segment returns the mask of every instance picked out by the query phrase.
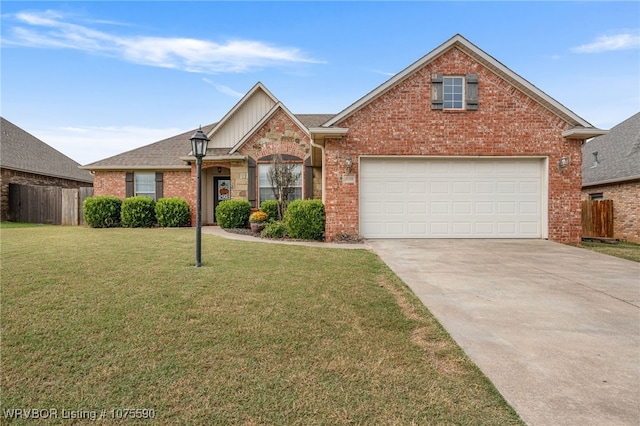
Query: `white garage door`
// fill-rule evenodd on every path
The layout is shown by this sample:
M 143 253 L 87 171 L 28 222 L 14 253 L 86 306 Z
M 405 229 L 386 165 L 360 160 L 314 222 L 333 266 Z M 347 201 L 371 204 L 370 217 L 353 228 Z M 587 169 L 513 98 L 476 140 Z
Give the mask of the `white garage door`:
M 360 234 L 367 238 L 538 238 L 545 237 L 543 229 L 546 219 L 543 199 L 547 192 L 543 182 L 544 163 L 542 159 L 488 159 L 378 158 L 361 158 L 360 169 Z

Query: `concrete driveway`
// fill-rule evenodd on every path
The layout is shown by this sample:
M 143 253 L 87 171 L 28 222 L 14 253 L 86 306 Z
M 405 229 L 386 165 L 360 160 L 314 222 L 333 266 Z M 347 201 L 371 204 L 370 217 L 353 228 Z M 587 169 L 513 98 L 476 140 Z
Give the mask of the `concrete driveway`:
M 489 378 L 526 423 L 533 425 L 640 425 L 640 264 L 544 240 L 367 240 L 368 244 L 397 275 L 411 288 L 470 357 Z

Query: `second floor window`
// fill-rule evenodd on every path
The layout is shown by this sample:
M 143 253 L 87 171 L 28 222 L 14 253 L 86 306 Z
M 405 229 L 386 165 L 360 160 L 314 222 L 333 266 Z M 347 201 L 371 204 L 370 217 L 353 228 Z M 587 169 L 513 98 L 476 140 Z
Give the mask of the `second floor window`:
M 444 77 L 443 82 L 443 109 L 464 109 L 464 77 Z

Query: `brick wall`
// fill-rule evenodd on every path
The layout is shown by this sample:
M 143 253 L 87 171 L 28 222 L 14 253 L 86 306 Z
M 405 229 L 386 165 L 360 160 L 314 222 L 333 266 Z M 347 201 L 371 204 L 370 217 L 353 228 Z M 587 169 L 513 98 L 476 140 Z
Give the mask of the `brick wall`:
M 361 155 L 485 156 L 544 156 L 549 158 L 549 239 L 570 244 L 579 244 L 581 236 L 580 199 L 581 177 L 581 145 L 579 141 L 565 140 L 560 134 L 570 126 L 459 50 L 452 49 L 421 69 L 377 99 L 345 119 L 339 126 L 350 128 L 345 138 L 326 141 L 326 186 L 327 238 L 331 240 L 340 239 L 343 235 L 354 236 L 358 235 L 358 185 L 341 181 L 340 177 L 344 170 L 344 160 L 348 157 L 354 159 L 353 171 L 357 181 L 359 172 L 356 159 Z M 452 75 L 478 74 L 479 107 L 477 111 L 441 111 L 431 109 L 431 74 Z M 562 156 L 570 157 L 570 165 L 560 174 L 556 165 Z
M 195 223 L 195 213 L 196 205 L 195 192 L 196 180 L 195 163 L 191 170 L 179 171 L 163 171 L 163 198 L 176 197 L 180 197 L 185 199 L 189 204 L 192 214 L 192 223 Z M 109 171 L 97 170 L 94 176 L 94 196 L 114 196 L 123 199 L 126 197 L 126 185 L 125 180 L 127 171 Z
M 52 186 L 58 186 L 64 188 L 92 187 L 92 183 L 78 181 L 67 179 L 36 174 L 8 169 L 3 168 L 1 171 L 1 188 L 0 193 L 1 197 L 0 208 L 0 220 L 10 220 L 9 215 L 9 184 L 35 185 Z
M 589 187 L 582 190 L 582 199 L 588 200 L 590 194 L 597 193 L 602 193 L 604 199 L 613 200 L 613 212 L 614 238 L 622 240 L 640 243 L 640 181 L 634 181 Z

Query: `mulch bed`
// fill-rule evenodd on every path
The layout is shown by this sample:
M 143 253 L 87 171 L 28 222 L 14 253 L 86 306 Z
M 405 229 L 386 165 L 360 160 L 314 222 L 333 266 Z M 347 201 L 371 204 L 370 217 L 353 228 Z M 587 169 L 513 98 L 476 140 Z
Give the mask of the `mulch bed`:
M 262 238 L 259 233 L 253 233 L 250 228 L 223 228 L 224 231 L 231 233 L 243 235 L 253 236 L 257 238 Z M 363 239 L 343 235 L 341 239 L 334 242 L 337 243 L 353 244 L 356 243 L 363 243 Z M 295 241 L 323 242 L 324 241 L 312 240 L 293 239 L 291 238 L 285 237 L 280 240 Z

